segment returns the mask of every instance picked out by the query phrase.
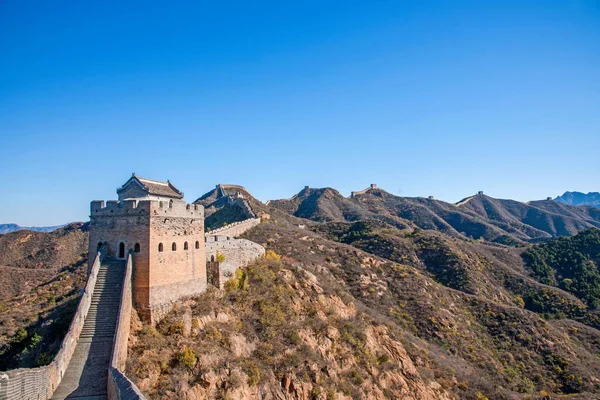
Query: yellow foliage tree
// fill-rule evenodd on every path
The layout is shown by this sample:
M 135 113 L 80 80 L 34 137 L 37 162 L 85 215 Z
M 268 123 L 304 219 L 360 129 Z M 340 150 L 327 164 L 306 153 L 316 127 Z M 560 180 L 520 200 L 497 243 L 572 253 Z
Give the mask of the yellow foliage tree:
M 281 258 L 281 256 L 274 251 L 272 250 L 267 250 L 265 255 L 264 258 L 265 260 L 272 261 L 279 261 Z

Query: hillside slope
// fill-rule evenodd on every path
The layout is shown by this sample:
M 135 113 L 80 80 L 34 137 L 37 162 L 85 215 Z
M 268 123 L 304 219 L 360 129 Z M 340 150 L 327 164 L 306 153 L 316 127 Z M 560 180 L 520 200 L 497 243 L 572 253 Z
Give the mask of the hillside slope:
M 73 223 L 49 233 L 21 230 L 0 236 L 0 266 L 7 266 L 34 269 L 53 269 L 63 267 L 87 252 L 88 243 L 87 224 L 79 223 Z
M 150 398 L 233 398 L 343 399 L 374 398 L 538 399 L 549 393 L 554 398 L 589 399 L 599 397 L 600 337 L 596 315 L 581 300 L 561 289 L 544 285 L 532 278 L 521 257 L 522 249 L 481 243 L 437 232 L 400 230 L 380 221 L 360 221 L 352 223 L 334 222 L 310 225 L 315 232 L 290 225 L 266 222 L 243 235 L 282 255 L 280 261 L 273 255 L 237 273 L 227 285 L 226 293 L 210 292 L 181 304 L 179 308 L 170 313 L 156 328 L 140 325 L 134 334 L 127 372 Z
M 362 309 L 330 279 L 323 281 L 297 262 L 271 254 L 267 259 L 245 268 L 229 281 L 225 293 L 211 291 L 187 302 L 169 314 L 155 329 L 144 325 L 134 336 L 126 372 L 150 398 L 175 399 L 227 398 L 232 399 L 314 399 L 402 398 L 407 399 L 449 399 L 448 393 L 431 376 L 423 377 L 404 347 L 399 332 L 384 322 L 378 320 Z M 161 365 L 170 365 L 164 370 Z
M 69 325 L 86 279 L 88 233 L 86 224 L 76 223 L 49 233 L 26 231 L 18 231 L 0 236 L 0 370 L 21 367 L 30 367 L 49 363 L 57 351 Z
M 333 278 L 359 303 L 363 304 L 369 312 L 384 316 L 407 335 L 415 335 L 409 342 L 420 349 L 427 349 L 427 359 L 437 361 L 431 368 L 433 373 L 443 375 L 443 366 L 450 362 L 454 367 L 454 380 L 465 383 L 444 386 L 461 398 L 473 398 L 475 390 L 491 398 L 498 399 L 544 391 L 556 393 L 583 393 L 572 398 L 592 398 L 600 393 L 596 378 L 600 372 L 600 362 L 595 355 L 599 349 L 600 332 L 591 326 L 598 326 L 598 316 L 571 294 L 542 284 L 529 277 L 518 249 L 486 245 L 437 233 L 413 233 L 406 237 L 396 229 L 378 225 L 375 229 L 359 225 L 355 232 L 344 235 L 350 242 L 360 237 L 362 231 L 376 231 L 370 239 L 368 233 L 351 247 L 324 239 L 321 235 L 264 224 L 249 232 L 247 236 L 310 268 L 320 279 Z M 374 255 L 385 253 L 381 249 L 392 250 L 384 259 Z M 469 388 L 468 393 L 460 392 L 465 385 Z M 364 246 L 368 253 L 357 249 Z M 397 240 L 386 245 L 387 240 Z
M 532 275 L 538 280 L 546 284 L 558 287 L 573 294 L 584 301 L 592 308 L 596 310 L 600 309 L 600 272 L 599 268 L 600 262 L 600 229 L 589 229 L 571 237 L 566 237 L 551 241 L 531 247 L 523 255 L 528 269 L 532 271 Z
M 511 234 L 531 240 L 536 240 L 559 236 L 567 236 L 574 235 L 579 231 L 593 227 L 600 227 L 600 210 L 589 207 L 575 207 L 548 200 L 523 203 L 517 201 L 496 199 L 483 195 L 478 195 L 460 207 L 472 211 Z

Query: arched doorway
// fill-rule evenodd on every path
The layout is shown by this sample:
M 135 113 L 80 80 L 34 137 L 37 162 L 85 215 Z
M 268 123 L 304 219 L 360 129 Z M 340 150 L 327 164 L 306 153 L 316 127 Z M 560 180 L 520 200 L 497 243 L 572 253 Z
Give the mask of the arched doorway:
M 122 242 L 120 242 L 119 247 L 119 254 L 118 258 L 125 258 L 125 244 Z

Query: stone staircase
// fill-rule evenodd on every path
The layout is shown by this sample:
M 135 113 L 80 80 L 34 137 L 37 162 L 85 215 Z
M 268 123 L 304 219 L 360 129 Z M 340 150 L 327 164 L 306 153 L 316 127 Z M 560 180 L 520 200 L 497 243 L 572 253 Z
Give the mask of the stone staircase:
M 61 382 L 52 398 L 57 400 L 68 399 L 75 399 L 98 400 L 107 398 L 107 386 L 108 370 L 113 348 L 113 343 L 119 310 L 125 270 L 125 260 L 107 259 L 101 263 L 90 307 L 77 346 Z

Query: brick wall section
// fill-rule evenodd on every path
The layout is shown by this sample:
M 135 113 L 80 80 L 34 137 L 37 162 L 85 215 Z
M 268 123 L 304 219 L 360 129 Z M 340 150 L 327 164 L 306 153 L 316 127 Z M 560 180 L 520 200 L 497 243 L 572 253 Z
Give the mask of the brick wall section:
M 126 269 L 116 330 L 112 355 L 109 370 L 107 386 L 108 400 L 137 399 L 145 399 L 140 390 L 122 372 L 125 368 L 127 357 L 128 341 L 130 329 L 132 306 L 132 282 L 133 256 L 129 254 L 126 266 Z
M 234 237 L 238 236 L 242 234 L 248 230 L 260 224 L 261 220 L 260 218 L 253 218 L 242 221 L 236 222 L 222 227 L 206 233 L 207 236 L 221 235 L 225 236 Z
M 109 370 L 108 400 L 146 400 L 146 398 L 133 382 L 126 377 L 123 373 L 116 369 L 111 367 Z
M 352 198 L 358 195 L 364 194 L 368 192 L 369 190 L 373 189 L 377 189 L 377 185 L 376 184 L 372 184 L 367 188 L 363 190 L 351 192 L 351 196 Z
M 59 351 L 52 362 L 47 366 L 36 368 L 26 368 L 0 372 L 0 400 L 41 400 L 50 398 L 60 383 L 62 377 L 68 366 L 75 349 L 89 309 L 101 261 L 102 261 L 107 249 L 103 248 L 96 252 L 96 256 L 93 261 L 87 283 L 75 314 L 68 331 L 64 338 Z
M 129 254 L 127 261 L 125 274 L 118 317 L 110 366 L 119 370 L 124 370 L 127 358 L 128 339 L 129 337 L 132 307 L 132 276 L 133 262 L 132 255 Z
M 208 284 L 213 286 L 217 288 L 221 288 L 219 262 L 217 261 L 207 261 L 207 274 Z
M 189 216 L 178 214 L 170 215 L 167 209 L 155 209 L 151 217 L 150 224 L 150 270 L 148 275 L 149 295 L 149 306 L 152 312 L 156 311 L 156 319 L 152 315 L 151 322 L 160 319 L 160 314 L 174 302 L 180 299 L 198 294 L 206 290 L 206 276 L 205 253 L 203 244 L 204 238 L 204 227 L 203 210 L 201 206 L 195 206 L 202 210 L 202 214 Z M 147 283 L 138 281 L 134 278 L 134 292 Z M 134 264 L 138 270 L 138 260 L 134 258 Z M 158 251 L 161 243 L 164 251 Z M 140 310 L 136 301 L 136 309 Z M 176 250 L 172 250 L 174 243 Z M 187 242 L 187 251 L 185 248 Z
M 223 288 L 225 282 L 234 274 L 236 269 L 248 265 L 265 254 L 265 248 L 259 244 L 245 239 L 233 239 L 221 235 L 217 236 L 208 236 L 205 244 L 206 248 L 207 266 L 212 266 L 212 262 L 217 259 L 217 251 L 225 256 L 225 260 L 221 263 L 217 263 L 218 267 L 218 275 L 219 288 Z

